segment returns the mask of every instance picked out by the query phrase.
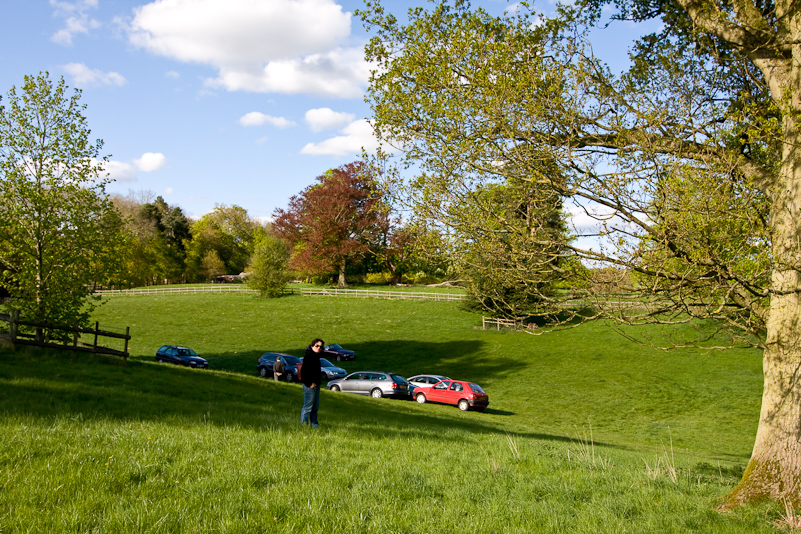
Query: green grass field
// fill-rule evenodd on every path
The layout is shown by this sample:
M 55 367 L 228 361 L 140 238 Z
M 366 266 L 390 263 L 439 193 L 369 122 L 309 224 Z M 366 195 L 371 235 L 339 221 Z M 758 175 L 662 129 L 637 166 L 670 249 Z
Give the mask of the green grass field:
M 126 366 L 114 359 L 3 351 L 0 359 L 0 532 L 398 532 L 772 532 L 783 511 L 769 504 L 721 514 L 715 510 L 719 500 L 735 485 L 748 459 L 755 435 L 761 392 L 761 357 L 757 351 L 660 351 L 629 342 L 600 323 L 538 335 L 480 330 L 481 318 L 451 303 L 291 296 L 272 300 L 237 294 L 110 298 L 95 314 L 102 328 L 132 328 L 131 357 Z M 301 390 L 297 384 L 276 383 L 256 377 L 256 359 L 266 350 L 298 354 L 316 336 L 357 351 L 357 360 L 340 364 L 349 371 L 384 368 L 406 376 L 429 371 L 478 382 L 491 395 L 486 413 L 462 412 L 453 407 L 323 392 L 318 431 L 299 426 Z M 209 372 L 155 364 L 153 356 L 161 344 L 188 344 L 210 362 Z

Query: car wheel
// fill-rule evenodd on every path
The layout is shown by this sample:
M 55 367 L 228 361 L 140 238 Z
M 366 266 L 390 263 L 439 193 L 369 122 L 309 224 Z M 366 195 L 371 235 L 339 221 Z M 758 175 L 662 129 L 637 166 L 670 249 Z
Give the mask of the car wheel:
M 467 411 L 469 408 L 469 404 L 467 400 L 461 399 L 458 404 L 458 408 L 463 411 Z
M 383 392 L 378 388 L 376 388 L 371 391 L 371 396 L 374 398 L 382 398 L 383 396 Z
M 290 372 L 289 372 L 287 373 L 286 374 L 286 381 L 290 383 L 294 381 L 295 381 L 295 379 L 294 375 Z
M 156 358 L 157 363 L 161 364 L 164 363 L 164 360 L 160 358 Z
M 415 400 L 418 402 L 416 403 L 422 404 L 426 403 L 426 399 L 427 400 L 424 394 L 422 393 L 420 393 L 416 395 Z
M 337 361 L 341 361 L 342 359 L 341 355 L 337 355 L 336 359 Z
M 259 373 L 261 377 L 265 377 L 266 378 L 268 374 L 267 369 L 264 367 L 259 367 Z
M 337 385 L 332 385 L 330 389 L 335 392 L 339 392 L 341 391 L 339 386 Z

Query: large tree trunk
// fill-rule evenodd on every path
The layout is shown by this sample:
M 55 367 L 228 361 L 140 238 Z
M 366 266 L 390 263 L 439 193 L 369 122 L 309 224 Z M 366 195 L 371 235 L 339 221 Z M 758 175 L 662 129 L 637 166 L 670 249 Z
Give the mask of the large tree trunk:
M 338 280 L 337 287 L 347 287 L 346 279 L 345 275 L 346 267 L 346 259 L 342 258 L 339 264 Z
M 795 507 L 801 507 L 801 380 L 801 347 L 800 342 L 801 325 L 797 295 L 773 297 L 769 322 L 767 345 L 764 356 L 764 385 L 761 411 L 755 444 L 750 461 L 740 482 L 729 496 L 728 505 L 736 505 L 768 499 L 789 502 Z M 774 278 L 797 278 L 797 273 L 777 274 Z M 788 304 L 782 309 L 782 303 Z
M 729 496 L 728 505 L 734 505 L 768 499 L 791 503 L 795 507 L 801 507 L 801 293 L 801 178 L 801 152 L 798 122 L 801 99 L 799 77 L 799 47 L 795 45 L 794 62 L 788 85 L 793 88 L 789 112 L 784 112 L 784 146 L 779 177 L 770 189 L 773 260 L 772 290 L 763 365 L 764 385 L 760 420 L 752 456 L 741 481 Z

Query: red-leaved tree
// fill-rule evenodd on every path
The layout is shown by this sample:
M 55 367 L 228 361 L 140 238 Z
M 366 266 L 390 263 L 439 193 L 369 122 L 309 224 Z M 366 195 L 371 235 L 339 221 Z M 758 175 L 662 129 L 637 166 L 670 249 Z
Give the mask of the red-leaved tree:
M 318 275 L 333 272 L 338 273 L 338 286 L 346 286 L 345 274 L 347 264 L 381 247 L 390 225 L 389 207 L 384 200 L 384 194 L 376 185 L 376 169 L 364 162 L 353 162 L 328 171 L 317 178 L 317 182 L 291 198 L 287 210 L 277 209 L 274 213 L 274 229 L 277 235 L 287 242 L 293 251 L 289 267 L 305 272 Z

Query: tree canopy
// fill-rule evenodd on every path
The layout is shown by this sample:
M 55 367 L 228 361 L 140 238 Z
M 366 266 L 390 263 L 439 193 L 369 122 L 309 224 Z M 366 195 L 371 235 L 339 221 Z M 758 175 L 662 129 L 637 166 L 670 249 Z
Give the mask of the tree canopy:
M 186 279 L 185 269 L 186 247 L 191 238 L 190 224 L 180 207 L 169 205 L 160 195 L 154 199 L 151 192 L 142 192 L 138 194 L 130 193 L 126 196 L 116 195 L 112 196 L 113 204 L 124 220 L 124 230 L 121 236 L 119 250 L 116 255 L 119 268 L 105 283 L 120 286 L 143 285 L 182 281 Z
M 20 90 L 12 86 L 0 111 L 0 260 L 3 270 L 0 282 L 14 298 L 11 305 L 31 319 L 57 324 L 70 324 L 87 319 L 91 283 L 99 278 L 112 261 L 109 253 L 121 223 L 105 192 L 106 179 L 103 170 L 104 159 L 98 159 L 102 141 L 91 141 L 78 89 L 70 96 L 63 78 L 54 84 L 46 72 L 35 76 L 26 76 Z
M 214 210 L 192 224 L 191 229 L 192 240 L 187 244 L 187 269 L 190 279 L 207 280 L 216 275 L 243 273 L 254 250 L 256 237 L 265 230 L 250 216 L 245 209 L 236 205 L 231 206 L 217 205 Z
M 278 297 L 282 295 L 283 289 L 289 279 L 288 265 L 290 254 L 284 243 L 269 231 L 259 238 L 256 244 L 255 249 L 248 268 L 249 272 L 247 281 L 249 286 L 255 288 L 262 296 L 271 297 Z
M 712 319 L 719 329 L 700 329 L 694 342 L 708 346 L 757 345 L 764 349 L 765 381 L 762 412 L 753 455 L 740 485 L 728 496 L 731 505 L 767 498 L 801 503 L 801 421 L 796 408 L 801 405 L 801 281 L 798 262 L 801 257 L 801 173 L 798 126 L 801 108 L 801 16 L 797 2 L 716 1 L 588 0 L 561 7 L 557 16 L 545 20 L 522 4 L 519 11 L 496 18 L 462 0 L 440 0 L 429 10 L 414 7 L 403 24 L 376 2 L 369 2 L 361 17 L 375 34 L 367 48 L 367 59 L 374 63 L 369 92 L 377 135 L 401 150 L 406 163 L 420 169 L 419 175 L 394 181 L 414 204 L 437 208 L 451 222 L 454 207 L 468 205 L 475 194 L 516 178 L 549 188 L 597 222 L 590 232 L 602 238 L 598 244 L 584 247 L 579 239 L 560 248 L 559 254 L 622 268 L 647 309 L 615 308 L 600 298 L 596 303 L 606 316 L 626 323 L 685 322 L 693 318 Z M 644 36 L 632 49 L 632 67 L 618 76 L 594 55 L 588 36 L 609 3 L 616 10 L 612 18 L 640 21 L 657 17 L 664 24 L 660 34 Z
M 348 263 L 358 259 L 384 245 L 381 241 L 388 233 L 390 224 L 389 211 L 382 192 L 377 185 L 375 168 L 363 162 L 354 162 L 331 170 L 317 177 L 317 182 L 291 198 L 287 210 L 277 209 L 274 214 L 274 227 L 276 234 L 289 243 L 292 249 L 291 266 L 300 271 L 316 275 L 335 272 L 340 286 L 346 286 L 346 269 Z

